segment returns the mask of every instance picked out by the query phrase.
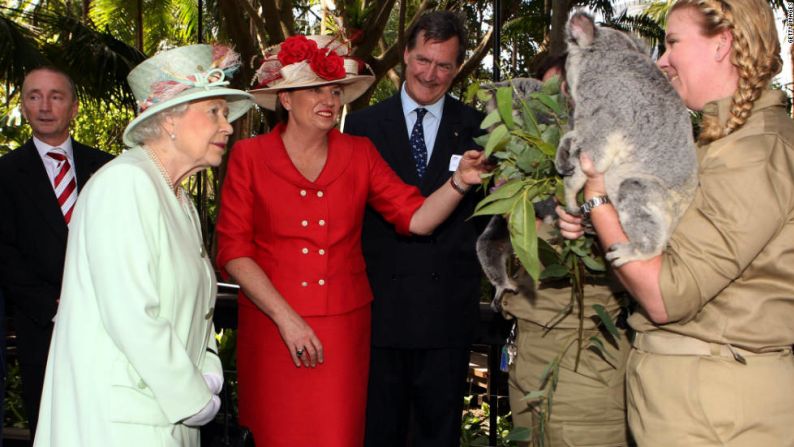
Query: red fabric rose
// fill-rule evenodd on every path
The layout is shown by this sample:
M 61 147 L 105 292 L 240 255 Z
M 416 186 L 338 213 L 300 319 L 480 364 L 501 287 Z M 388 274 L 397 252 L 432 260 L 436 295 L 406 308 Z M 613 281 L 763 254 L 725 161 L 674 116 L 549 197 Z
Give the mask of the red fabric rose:
M 318 51 L 317 43 L 313 40 L 308 39 L 303 35 L 296 35 L 288 38 L 282 43 L 277 57 L 283 66 L 306 60 L 310 60 Z
M 318 51 L 312 58 L 309 65 L 316 75 L 326 80 L 335 80 L 344 78 L 346 74 L 344 66 L 343 58 L 338 55 L 334 50 L 327 53 L 324 51 Z

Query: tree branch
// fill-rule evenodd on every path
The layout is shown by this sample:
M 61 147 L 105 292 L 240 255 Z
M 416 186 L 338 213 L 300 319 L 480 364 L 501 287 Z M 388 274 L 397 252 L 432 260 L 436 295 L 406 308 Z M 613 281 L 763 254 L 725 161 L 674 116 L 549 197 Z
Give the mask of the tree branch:
M 265 26 L 265 22 L 263 21 L 255 7 L 247 0 L 236 0 L 245 10 L 249 16 L 257 32 L 260 41 L 264 43 L 269 41 L 268 33 Z
M 470 75 L 475 70 L 478 68 L 480 63 L 485 56 L 491 50 L 493 43 L 493 28 L 491 28 L 482 38 L 469 59 L 464 62 L 454 80 L 453 85 L 461 81 Z

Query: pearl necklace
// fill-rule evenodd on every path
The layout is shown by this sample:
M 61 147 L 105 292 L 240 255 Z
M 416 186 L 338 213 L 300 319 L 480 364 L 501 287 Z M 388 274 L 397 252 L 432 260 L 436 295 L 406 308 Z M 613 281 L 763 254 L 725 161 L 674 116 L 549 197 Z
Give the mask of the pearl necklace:
M 180 194 L 180 190 L 176 188 L 167 171 L 161 162 L 152 149 L 144 145 L 143 147 L 148 155 L 152 160 L 166 182 L 170 190 L 175 193 L 176 197 L 179 199 L 181 198 Z

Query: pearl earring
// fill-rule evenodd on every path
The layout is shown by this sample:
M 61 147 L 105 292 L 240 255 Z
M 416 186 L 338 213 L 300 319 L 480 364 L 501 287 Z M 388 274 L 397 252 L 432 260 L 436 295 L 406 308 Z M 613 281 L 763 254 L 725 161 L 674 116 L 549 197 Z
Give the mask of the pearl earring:
M 176 139 L 176 137 L 175 133 L 171 133 L 169 134 L 171 141 L 172 139 L 172 141 Z

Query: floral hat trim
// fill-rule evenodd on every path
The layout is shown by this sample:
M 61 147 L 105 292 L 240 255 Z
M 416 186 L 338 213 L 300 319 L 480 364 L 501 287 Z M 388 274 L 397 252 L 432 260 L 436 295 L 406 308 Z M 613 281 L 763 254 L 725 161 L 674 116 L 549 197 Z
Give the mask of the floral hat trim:
M 350 52 L 350 44 L 348 40 L 338 36 L 313 36 L 309 39 L 304 35 L 296 35 L 288 38 L 280 44 L 265 50 L 264 61 L 257 70 L 252 83 L 255 89 L 273 87 L 281 80 L 292 82 L 310 82 L 318 78 L 328 81 L 342 80 L 349 74 L 358 74 L 363 63 L 357 59 L 347 56 Z
M 228 46 L 217 44 L 212 44 L 212 63 L 206 70 L 199 65 L 199 71 L 191 75 L 187 75 L 166 69 L 161 70 L 161 79 L 152 83 L 149 96 L 138 102 L 138 113 L 140 114 L 152 106 L 170 99 L 189 89 L 200 88 L 207 90 L 218 87 L 226 86 L 230 83 L 225 78 L 231 78 L 241 65 L 240 56 Z

